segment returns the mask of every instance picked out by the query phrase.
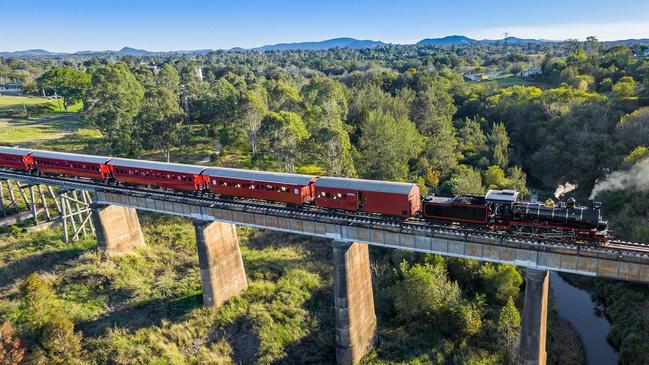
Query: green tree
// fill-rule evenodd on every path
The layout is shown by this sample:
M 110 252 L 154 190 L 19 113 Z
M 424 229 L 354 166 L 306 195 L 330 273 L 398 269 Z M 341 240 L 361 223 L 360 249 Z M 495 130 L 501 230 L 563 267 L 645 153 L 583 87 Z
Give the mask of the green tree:
M 469 336 L 474 336 L 479 332 L 482 326 L 483 322 L 482 323 L 484 300 L 480 297 L 471 302 L 464 301 L 451 309 L 451 317 L 454 322 L 452 326 L 457 329 L 453 331 L 454 336 L 461 338 L 465 338 Z
M 514 345 L 517 341 L 518 335 L 518 328 L 520 325 L 521 320 L 520 315 L 516 307 L 515 307 L 513 298 L 509 297 L 505 305 L 500 310 L 498 316 L 498 320 L 496 328 L 498 335 L 499 343 L 504 346 L 506 350 L 510 353 Z
M 403 321 L 425 321 L 432 323 L 445 320 L 444 315 L 448 313 L 461 302 L 461 291 L 458 284 L 449 280 L 444 265 L 418 264 L 411 266 L 404 260 L 400 265 L 400 271 L 403 278 L 393 287 L 394 295 L 394 303 L 398 318 Z
M 38 87 L 45 90 L 52 90 L 57 95 L 62 97 L 64 109 L 67 111 L 72 104 L 82 101 L 90 85 L 91 77 L 89 74 L 69 67 L 52 68 L 37 79 Z
M 320 128 L 329 124 L 334 128 L 338 121 L 346 121 L 348 108 L 346 90 L 343 84 L 329 78 L 317 76 L 310 80 L 310 82 L 302 88 L 301 92 L 308 121 L 316 125 Z
M 344 128 L 344 123 L 340 121 L 335 125 L 330 127 L 322 128 L 313 136 L 315 145 L 314 149 L 318 151 L 316 158 L 319 163 L 323 166 L 327 175 L 335 176 L 356 177 L 356 170 L 352 155 L 352 147 L 349 135 Z
M 301 97 L 298 88 L 289 82 L 289 80 L 283 78 L 278 80 L 272 80 L 268 81 L 266 86 L 269 96 L 269 109 L 273 111 L 287 110 L 288 111 L 297 111 L 301 100 Z
M 243 95 L 240 112 L 240 126 L 246 133 L 252 149 L 253 156 L 257 155 L 257 149 L 258 131 L 261 126 L 261 122 L 268 110 L 267 104 L 262 96 L 258 91 L 248 91 Z
M 626 153 L 635 147 L 649 144 L 649 107 L 643 107 L 630 114 L 623 116 L 616 127 L 615 131 L 620 143 L 621 152 Z
M 155 76 L 152 69 L 146 65 L 140 63 L 133 71 L 134 75 L 138 81 L 143 87 L 148 88 L 153 87 L 155 82 Z
M 301 91 L 305 114 L 305 121 L 314 139 L 310 149 L 319 163 L 324 167 L 326 174 L 334 176 L 346 176 L 351 177 L 355 176 L 356 172 L 352 156 L 352 145 L 344 122 L 347 116 L 347 99 L 345 86 L 333 79 L 317 76 L 310 80 L 309 84 L 305 85 Z
M 85 113 L 86 119 L 105 135 L 115 154 L 133 154 L 140 148 L 139 143 L 134 137 L 136 128 L 134 121 L 135 116 L 139 113 L 144 93 L 144 89 L 127 67 L 126 63 L 120 62 L 113 65 L 107 65 L 97 68 L 93 74 L 89 94 L 91 100 Z
M 480 268 L 480 279 L 481 277 L 484 292 L 493 300 L 503 303 L 507 302 L 508 298 L 516 298 L 520 290 L 520 287 L 523 282 L 522 276 L 520 274 L 513 265 L 498 265 L 487 263 Z
M 170 63 L 165 63 L 160 69 L 157 76 L 155 78 L 155 86 L 166 88 L 171 90 L 175 93 L 178 94 L 180 90 L 181 79 L 177 69 Z
M 496 165 L 492 165 L 484 171 L 483 176 L 483 182 L 487 189 L 495 189 L 507 187 L 509 184 L 509 182 L 505 175 L 504 171 L 500 167 Z
M 139 122 L 137 131 L 144 147 L 149 149 L 156 148 L 160 148 L 163 152 L 168 163 L 170 161 L 171 149 L 180 145 L 182 125 L 183 113 L 180 107 L 178 95 L 171 90 L 165 87 L 155 87 L 150 89 L 146 92 L 142 101 L 140 112 L 136 119 Z
M 397 119 L 392 115 L 385 113 L 381 109 L 369 112 L 361 127 L 362 133 L 359 148 L 362 155 L 363 167 L 363 176 L 372 179 L 381 179 L 402 181 L 407 179 L 409 170 L 408 162 L 420 154 L 423 147 L 423 139 L 417 130 L 414 124 L 404 117 Z
M 626 98 L 636 96 L 637 92 L 636 90 L 637 86 L 635 80 L 630 76 L 624 76 L 613 85 L 612 91 L 615 96 L 619 98 Z
M 292 112 L 282 111 L 278 113 L 272 111 L 262 120 L 259 132 L 259 137 L 262 145 L 270 152 L 275 155 L 277 162 L 284 170 L 293 173 L 295 170 L 295 162 L 298 157 L 300 144 L 310 136 L 300 116 Z
M 452 118 L 456 111 L 453 100 L 441 82 L 434 82 L 425 89 L 425 91 L 418 93 L 413 102 L 410 113 L 410 118 L 416 125 L 422 135 L 426 137 L 426 147 L 425 154 L 432 168 L 441 171 L 447 171 L 456 166 L 458 161 L 457 146 L 457 140 L 455 137 L 455 129 L 452 122 Z
M 492 158 L 492 163 L 497 165 L 504 169 L 506 168 L 509 162 L 509 155 L 508 151 L 509 145 L 510 140 L 504 123 L 494 123 L 492 130 L 489 136 L 489 141 L 491 146 Z
M 220 78 L 211 85 L 211 97 L 208 103 L 213 111 L 211 114 L 214 116 L 214 123 L 218 126 L 222 126 L 222 133 L 221 137 L 223 143 L 231 142 L 236 136 L 236 132 L 232 126 L 237 117 L 238 107 L 240 96 L 239 92 L 226 78 Z
M 463 165 L 458 165 L 451 176 L 451 177 L 445 184 L 447 192 L 455 195 L 460 194 L 480 194 L 484 193 L 484 186 L 483 188 L 480 172 L 469 166 Z
M 464 125 L 459 131 L 458 136 L 459 145 L 458 146 L 459 150 L 463 155 L 468 164 L 475 165 L 473 164 L 482 165 L 487 161 L 483 161 L 487 156 L 488 150 L 487 139 L 481 128 L 479 121 L 474 118 L 466 118 Z
M 508 177 L 507 179 L 508 183 L 508 187 L 520 192 L 524 195 L 527 195 L 528 191 L 526 185 L 526 181 L 527 175 L 523 172 L 522 168 L 518 166 L 515 166 L 508 169 L 507 172 Z

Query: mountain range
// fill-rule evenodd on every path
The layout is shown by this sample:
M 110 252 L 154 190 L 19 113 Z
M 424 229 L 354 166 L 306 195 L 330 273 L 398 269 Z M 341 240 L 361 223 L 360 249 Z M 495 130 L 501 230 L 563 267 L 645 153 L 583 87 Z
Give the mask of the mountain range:
M 269 51 L 304 50 L 321 50 L 337 48 L 363 49 L 389 45 L 391 44 L 373 40 L 360 40 L 352 38 L 336 38 L 322 41 L 287 43 L 281 43 L 246 49 L 237 47 L 229 50 L 234 51 L 256 51 L 260 52 Z M 184 50 L 161 52 L 151 51 L 129 47 L 125 47 L 117 51 L 110 50 L 98 51 L 80 51 L 72 53 L 50 52 L 43 49 L 37 49 L 9 52 L 0 52 L 0 57 L 33 57 L 66 56 L 74 55 L 83 56 L 106 55 L 129 55 L 139 57 L 143 56 L 169 54 L 204 54 L 214 51 L 210 49 L 190 50 Z M 439 38 L 427 38 L 421 40 L 414 45 L 421 46 L 457 46 L 475 44 L 515 44 L 519 45 L 548 43 L 549 42 L 562 42 L 542 39 L 526 39 L 514 37 L 508 37 L 503 39 L 491 40 L 487 39 L 479 40 L 460 35 L 451 35 Z M 649 45 L 649 39 L 627 39 L 623 40 L 609 41 L 602 43 L 621 44 L 632 44 Z

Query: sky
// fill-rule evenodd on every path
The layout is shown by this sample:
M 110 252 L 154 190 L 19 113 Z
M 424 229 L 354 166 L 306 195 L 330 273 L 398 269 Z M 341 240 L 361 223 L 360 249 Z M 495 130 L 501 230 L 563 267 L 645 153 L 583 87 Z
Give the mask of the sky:
M 571 38 L 584 39 L 591 34 L 602 40 L 649 38 L 649 0 L 521 0 L 517 1 L 443 0 L 372 0 L 281 1 L 273 0 L 227 1 L 211 0 L 47 0 L 0 0 L 0 51 L 13 51 L 39 48 L 59 52 L 86 50 L 118 50 L 125 46 L 156 51 L 199 49 L 226 49 L 234 47 L 251 48 L 268 44 L 322 40 L 339 37 L 349 37 L 407 44 L 423 39 L 458 34 L 478 39 L 499 39 L 506 32 L 515 37 L 560 40 Z

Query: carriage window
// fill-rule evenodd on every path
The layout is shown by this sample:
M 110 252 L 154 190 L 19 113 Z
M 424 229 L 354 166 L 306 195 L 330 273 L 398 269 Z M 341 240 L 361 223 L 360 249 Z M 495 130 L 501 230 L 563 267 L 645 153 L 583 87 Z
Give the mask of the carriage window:
M 235 187 L 237 188 L 241 188 L 241 184 L 236 184 Z
M 294 189 L 294 194 L 299 195 L 299 189 L 295 188 L 297 189 Z

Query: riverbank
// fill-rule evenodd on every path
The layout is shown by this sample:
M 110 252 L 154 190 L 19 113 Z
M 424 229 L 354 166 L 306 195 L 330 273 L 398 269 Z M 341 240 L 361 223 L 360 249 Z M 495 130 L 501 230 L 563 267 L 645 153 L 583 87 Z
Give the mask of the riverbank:
M 560 317 L 552 300 L 551 301 L 548 316 L 548 328 L 547 363 L 550 365 L 587 365 L 586 354 L 581 337 L 570 322 Z

